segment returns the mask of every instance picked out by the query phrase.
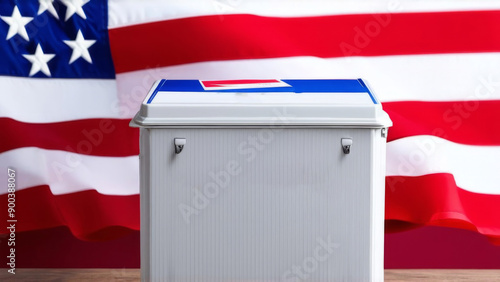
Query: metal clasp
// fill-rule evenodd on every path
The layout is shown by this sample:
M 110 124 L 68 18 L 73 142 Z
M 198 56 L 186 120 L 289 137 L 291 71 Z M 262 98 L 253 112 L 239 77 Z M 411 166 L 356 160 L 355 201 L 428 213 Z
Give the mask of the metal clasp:
M 381 137 L 386 138 L 387 136 L 387 128 L 382 128 L 381 131 Z
M 353 142 L 351 138 L 342 138 L 341 141 L 341 143 L 344 154 L 349 154 L 351 149 L 351 147 Z
M 180 154 L 182 151 L 186 143 L 186 139 L 184 138 L 175 138 L 174 140 L 175 152 L 176 154 Z

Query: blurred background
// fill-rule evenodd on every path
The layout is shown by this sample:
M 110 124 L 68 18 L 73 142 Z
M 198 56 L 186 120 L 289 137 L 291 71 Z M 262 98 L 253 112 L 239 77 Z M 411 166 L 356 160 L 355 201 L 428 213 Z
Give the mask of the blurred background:
M 140 267 L 139 230 L 139 130 L 127 126 L 153 82 L 159 78 L 191 79 L 285 78 L 363 78 L 382 101 L 394 124 L 389 130 L 387 150 L 385 268 L 500 268 L 500 120 L 497 116 L 500 104 L 500 1 L 419 1 L 401 0 L 379 1 L 291 1 L 195 0 L 188 1 L 132 0 L 5 0 L 0 3 L 0 166 L 0 221 L 3 225 L 0 236 L 1 254 L 8 254 L 10 233 L 7 222 L 15 220 L 16 268 L 136 268 Z M 8 168 L 15 170 L 15 192 L 9 189 Z M 9 210 L 9 198 L 15 198 L 14 206 Z M 6 255 L 1 255 L 2 267 L 6 267 Z

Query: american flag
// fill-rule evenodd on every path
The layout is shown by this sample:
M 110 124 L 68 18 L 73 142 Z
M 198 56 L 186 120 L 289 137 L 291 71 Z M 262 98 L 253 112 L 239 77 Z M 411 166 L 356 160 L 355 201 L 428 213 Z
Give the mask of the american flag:
M 449 226 L 474 230 L 486 236 L 493 242 L 500 243 L 500 119 L 496 117 L 500 103 L 500 1 L 420 1 L 398 0 L 367 2 L 335 1 L 258 1 L 224 0 L 168 1 L 100 0 L 45 0 L 9 1 L 0 3 L 0 122 L 2 137 L 0 144 L 0 183 L 7 183 L 7 167 L 17 170 L 16 199 L 17 232 L 30 231 L 65 225 L 78 239 L 104 241 L 122 236 L 131 230 L 139 230 L 139 209 L 138 130 L 127 126 L 153 82 L 160 78 L 189 79 L 362 78 L 371 84 L 395 124 L 389 131 L 387 148 L 386 223 L 388 231 L 419 225 Z M 0 206 L 6 207 L 7 191 L 4 185 L 0 193 Z M 7 214 L 4 210 L 0 221 L 5 222 Z

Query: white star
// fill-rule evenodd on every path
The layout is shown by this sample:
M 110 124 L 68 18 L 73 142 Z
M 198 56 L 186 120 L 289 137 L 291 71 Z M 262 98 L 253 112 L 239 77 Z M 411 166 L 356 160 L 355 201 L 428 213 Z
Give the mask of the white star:
M 39 15 L 48 10 L 55 18 L 59 19 L 57 12 L 53 4 L 54 0 L 39 0 L 39 9 L 37 15 Z
M 55 57 L 55 54 L 44 54 L 40 44 L 38 44 L 35 53 L 35 54 L 30 55 L 26 54 L 22 55 L 33 64 L 32 65 L 29 76 L 32 76 L 40 71 L 42 71 L 45 75 L 50 76 L 51 76 L 51 74 L 47 63 L 53 58 Z
M 81 57 L 85 59 L 87 62 L 92 63 L 92 60 L 88 50 L 88 48 L 92 46 L 96 41 L 97 40 L 85 40 L 85 39 L 82 34 L 81 30 L 79 30 L 75 40 L 71 41 L 72 40 L 64 40 L 64 43 L 71 47 L 73 50 L 72 55 L 70 59 L 69 64 L 73 63 L 76 60 Z
M 67 21 L 72 15 L 76 13 L 84 19 L 86 19 L 86 16 L 83 10 L 82 6 L 89 2 L 91 0 L 61 0 L 62 2 L 67 8 L 65 21 Z
M 13 11 L 12 16 L 8 17 L 9 16 L 1 16 L 1 19 L 9 25 L 9 30 L 6 39 L 7 41 L 15 35 L 18 34 L 26 40 L 29 41 L 29 39 L 25 26 L 28 23 L 33 20 L 33 17 L 22 17 L 17 6 L 15 6 Z

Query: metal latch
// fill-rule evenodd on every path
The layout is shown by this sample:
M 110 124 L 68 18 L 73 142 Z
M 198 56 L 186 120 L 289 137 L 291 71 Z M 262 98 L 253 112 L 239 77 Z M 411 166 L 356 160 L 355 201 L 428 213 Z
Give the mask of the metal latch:
M 184 138 L 174 138 L 175 153 L 177 154 L 181 153 L 186 143 L 186 139 Z
M 342 138 L 341 141 L 341 143 L 344 154 L 349 154 L 350 152 L 351 147 L 353 142 L 351 138 Z
M 382 128 L 381 131 L 381 136 L 384 138 L 388 137 L 387 136 L 387 128 Z

